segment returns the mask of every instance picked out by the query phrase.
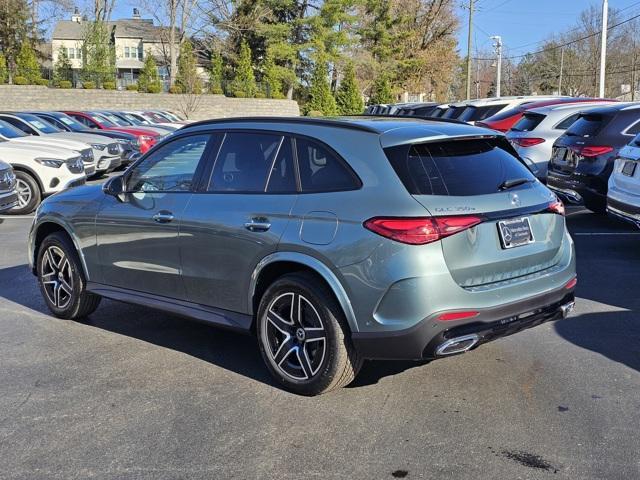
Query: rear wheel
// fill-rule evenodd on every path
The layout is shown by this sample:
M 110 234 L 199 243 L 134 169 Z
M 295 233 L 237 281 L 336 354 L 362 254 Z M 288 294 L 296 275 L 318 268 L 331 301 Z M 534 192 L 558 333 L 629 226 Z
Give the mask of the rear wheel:
M 101 297 L 86 291 L 86 283 L 78 255 L 73 244 L 65 233 L 55 232 L 46 237 L 42 242 L 38 251 L 37 264 L 37 276 L 41 292 L 46 304 L 52 313 L 58 317 L 66 319 L 81 319 L 93 313 L 99 305 Z
M 18 196 L 18 205 L 9 211 L 10 214 L 27 214 L 33 212 L 41 202 L 42 195 L 38 183 L 30 174 L 20 171 L 16 171 L 16 189 Z
M 589 210 L 594 213 L 602 214 L 606 213 L 606 200 L 603 200 L 594 198 L 590 198 L 584 197 L 584 206 Z
M 287 274 L 275 281 L 267 290 L 261 299 L 257 320 L 257 333 L 261 354 L 272 375 L 288 390 L 305 395 L 317 395 L 347 385 L 356 377 L 362 363 L 351 343 L 343 312 L 329 289 L 313 275 L 305 273 Z

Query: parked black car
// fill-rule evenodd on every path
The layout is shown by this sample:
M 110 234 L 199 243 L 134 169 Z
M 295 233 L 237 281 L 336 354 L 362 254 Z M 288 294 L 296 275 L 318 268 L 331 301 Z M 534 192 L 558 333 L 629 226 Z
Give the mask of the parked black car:
M 566 200 L 572 203 L 582 203 L 592 212 L 605 213 L 608 182 L 618 153 L 640 130 L 640 103 L 625 103 L 590 110 L 581 114 L 566 132 L 555 141 L 552 152 L 552 157 L 549 163 L 547 185 Z

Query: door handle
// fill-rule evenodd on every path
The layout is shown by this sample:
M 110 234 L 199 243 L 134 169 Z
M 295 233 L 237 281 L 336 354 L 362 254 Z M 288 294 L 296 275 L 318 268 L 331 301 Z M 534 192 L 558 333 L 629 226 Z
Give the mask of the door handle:
M 260 218 L 258 219 L 253 219 L 250 221 L 245 223 L 244 226 L 247 230 L 254 232 L 264 232 L 269 230 L 272 224 L 268 222 L 266 218 Z
M 171 222 L 174 218 L 174 216 L 171 212 L 164 210 L 163 210 L 152 216 L 154 217 L 152 217 L 155 222 L 160 223 L 167 223 Z

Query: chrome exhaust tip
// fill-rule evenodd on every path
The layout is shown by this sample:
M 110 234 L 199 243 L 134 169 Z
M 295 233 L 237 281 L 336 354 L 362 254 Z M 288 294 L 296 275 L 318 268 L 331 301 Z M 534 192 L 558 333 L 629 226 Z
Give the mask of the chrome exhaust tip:
M 471 334 L 450 339 L 439 345 L 436 351 L 436 355 L 440 356 L 444 356 L 453 354 L 466 352 L 479 342 L 480 338 L 477 334 Z
M 574 310 L 575 306 L 575 301 L 572 301 L 567 303 L 560 306 L 560 309 L 562 313 L 562 317 L 563 319 L 568 317 L 570 313 Z

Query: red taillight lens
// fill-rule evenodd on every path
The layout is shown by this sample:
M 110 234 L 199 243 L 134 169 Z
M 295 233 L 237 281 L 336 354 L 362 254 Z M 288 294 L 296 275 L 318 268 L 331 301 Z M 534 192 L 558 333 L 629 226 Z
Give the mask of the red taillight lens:
M 441 321 L 452 321 L 470 318 L 474 317 L 478 315 L 478 311 L 460 311 L 454 312 L 443 313 L 436 318 Z
M 366 229 L 385 237 L 406 244 L 418 245 L 430 243 L 472 227 L 482 222 L 482 217 L 476 216 L 451 216 L 449 217 L 431 217 L 409 218 L 388 217 L 390 218 L 376 217 L 363 222 Z
M 577 284 L 577 277 L 574 277 L 573 279 L 568 282 L 565 286 L 565 289 L 569 290 L 574 288 Z
M 510 140 L 514 143 L 521 147 L 531 147 L 542 143 L 546 140 L 542 138 L 528 138 L 524 137 L 522 138 L 511 138 Z
M 564 216 L 565 214 L 565 207 L 562 201 L 558 199 L 557 201 L 551 202 L 548 206 L 548 211 Z
M 578 154 L 588 158 L 606 154 L 613 151 L 613 147 L 609 146 L 575 146 L 570 148 Z

